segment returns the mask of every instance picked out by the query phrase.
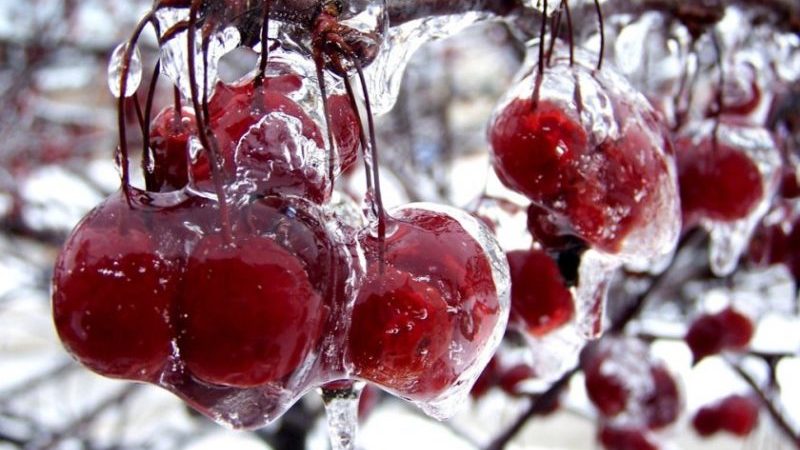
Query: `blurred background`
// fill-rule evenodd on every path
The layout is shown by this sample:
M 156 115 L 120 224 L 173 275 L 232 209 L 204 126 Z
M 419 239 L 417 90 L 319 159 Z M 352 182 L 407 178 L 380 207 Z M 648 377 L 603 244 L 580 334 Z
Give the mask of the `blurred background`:
M 156 387 L 99 378 L 73 361 L 61 345 L 53 328 L 50 311 L 50 282 L 53 261 L 66 235 L 85 213 L 118 187 L 119 177 L 114 161 L 117 138 L 115 100 L 107 88 L 109 54 L 128 35 L 151 2 L 141 0 L 0 0 L 0 450 L 23 449 L 327 449 L 328 445 L 322 403 L 314 391 L 274 424 L 256 432 L 231 432 L 197 414 L 176 397 Z M 491 172 L 484 129 L 494 107 L 520 67 L 525 51 L 502 23 L 485 23 L 468 27 L 451 38 L 424 45 L 409 63 L 395 108 L 378 119 L 387 203 L 391 205 L 420 200 L 444 202 L 465 208 L 483 194 L 514 197 L 501 188 Z M 428 418 L 412 406 L 369 387 L 363 401 L 359 447 L 367 449 L 468 449 L 483 446 L 516 420 L 542 388 L 533 380 L 513 395 L 497 386 L 475 399 L 453 420 L 441 423 Z M 682 390 L 686 408 L 678 423 L 663 432 L 664 448 L 703 449 L 776 449 L 792 447 L 765 412 L 756 431 L 744 439 L 721 435 L 704 440 L 691 431 L 691 416 L 700 406 L 732 392 L 748 392 L 751 387 L 720 358 L 710 358 L 693 368 L 689 349 L 680 341 L 657 338 L 651 347 L 654 356 L 667 361 Z M 741 362 L 759 383 L 772 377 L 779 387 L 780 412 L 795 430 L 800 429 L 800 325 L 794 281 L 784 270 L 760 273 L 747 289 L 774 302 L 776 314 L 759 325 L 754 348 L 768 349 Z M 596 449 L 596 413 L 586 395 L 581 374 L 574 375 L 555 413 L 528 421 L 508 448 L 543 449 Z M 687 313 L 665 307 L 646 312 L 643 318 L 679 337 Z M 251 69 L 253 55 L 243 54 L 222 59 L 220 77 L 231 82 Z M 139 46 L 147 68 L 158 56 L 153 36 L 146 36 Z M 611 33 L 619 34 L 631 16 L 609 18 Z M 349 180 L 353 192 L 363 191 L 363 173 L 357 171 Z M 775 364 L 766 364 L 763 355 L 777 348 Z M 141 137 L 132 132 L 131 148 L 141 148 Z M 167 94 L 155 101 L 162 106 L 171 101 Z

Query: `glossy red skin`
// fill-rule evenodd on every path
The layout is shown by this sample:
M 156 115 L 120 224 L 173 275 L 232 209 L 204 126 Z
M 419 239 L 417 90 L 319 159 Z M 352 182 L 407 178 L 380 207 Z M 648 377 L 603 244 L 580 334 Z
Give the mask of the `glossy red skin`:
M 161 111 L 151 123 L 150 134 L 150 147 L 153 152 L 153 172 L 152 176 L 154 184 L 151 189 L 158 192 L 166 192 L 180 189 L 187 185 L 189 178 L 189 152 L 188 147 L 190 138 L 196 134 L 196 124 L 193 114 L 183 111 L 176 117 L 175 107 L 170 106 Z
M 645 429 L 632 427 L 615 427 L 610 425 L 606 425 L 601 428 L 599 436 L 599 440 L 605 449 L 612 450 L 659 450 L 660 447 L 648 439 L 647 432 Z
M 179 345 L 181 356 L 189 371 L 199 380 L 213 384 L 240 387 L 252 387 L 270 383 L 280 383 L 295 372 L 319 340 L 325 316 L 322 297 L 313 287 L 303 266 L 297 257 L 269 237 L 255 236 L 237 237 L 233 244 L 226 244 L 220 235 L 209 235 L 200 241 L 190 257 L 177 302 L 179 322 Z
M 656 195 L 657 181 L 668 173 L 665 161 L 657 157 L 659 151 L 637 124 L 624 130 L 623 138 L 616 141 L 606 140 L 598 146 L 592 145 L 586 132 L 578 120 L 558 105 L 547 100 L 541 100 L 534 111 L 531 99 L 516 99 L 505 107 L 491 126 L 489 136 L 493 151 L 493 164 L 498 176 L 507 186 L 524 194 L 540 207 L 550 212 L 555 226 L 561 229 L 559 234 L 574 235 L 603 250 L 613 253 L 618 251 L 622 241 L 639 222 L 646 220 L 645 213 L 649 208 L 648 199 Z M 618 102 L 619 114 L 625 114 L 624 103 Z
M 692 351 L 695 364 L 707 356 L 714 355 L 724 350 L 731 350 L 742 349 L 748 345 L 754 333 L 754 326 L 748 317 L 731 308 L 727 308 L 719 313 L 701 315 L 692 322 L 684 339 Z
M 719 143 L 715 148 L 710 137 L 706 137 L 697 144 L 686 138 L 679 139 L 675 142 L 682 211 L 685 228 L 694 224 L 701 218 L 726 222 L 744 218 L 758 205 L 764 194 L 761 175 L 755 163 L 745 154 L 735 148 Z
M 78 225 L 66 243 L 56 262 L 53 279 L 53 318 L 60 338 L 69 351 L 83 364 L 97 373 L 110 377 L 144 381 L 155 380 L 170 356 L 173 332 L 171 307 L 176 295 L 181 268 L 176 261 L 162 257 L 144 222 L 140 211 L 129 207 L 122 194 L 118 192 L 96 208 Z
M 410 208 L 398 211 L 391 220 L 390 232 L 385 241 L 383 276 L 380 271 L 378 238 L 364 232 L 360 239 L 369 263 L 367 275 L 355 303 L 349 338 L 349 353 L 356 375 L 414 400 L 428 400 L 437 396 L 454 383 L 462 372 L 473 363 L 487 342 L 500 315 L 500 308 L 490 264 L 482 248 L 461 226 L 456 220 L 442 213 Z M 457 360 L 452 358 L 447 350 L 452 344 L 462 348 Z M 398 334 L 397 326 L 413 319 L 414 327 Z M 420 348 L 428 349 L 427 355 L 421 358 Z M 415 313 L 425 311 L 429 319 Z
M 507 253 L 510 270 L 511 280 L 511 321 L 533 336 L 541 337 L 560 327 L 569 321 L 574 313 L 574 304 L 572 295 L 566 286 L 555 261 L 543 251 L 537 250 L 520 250 Z
M 692 421 L 692 425 L 698 434 L 705 437 L 710 436 L 720 431 L 724 430 L 741 437 L 749 435 L 758 423 L 759 413 L 759 405 L 757 400 L 749 396 L 737 395 L 731 395 L 711 405 L 704 406 L 698 410 Z

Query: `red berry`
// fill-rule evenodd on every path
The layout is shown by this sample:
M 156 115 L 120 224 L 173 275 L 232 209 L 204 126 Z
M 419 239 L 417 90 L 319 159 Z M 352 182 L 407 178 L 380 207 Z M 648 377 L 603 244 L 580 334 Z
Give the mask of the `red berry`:
M 355 374 L 415 400 L 430 400 L 441 394 L 475 363 L 493 334 L 502 312 L 489 258 L 479 243 L 449 214 L 411 207 L 394 211 L 381 260 L 381 243 L 368 231 L 360 239 L 369 263 L 366 277 L 355 302 L 349 338 L 349 353 L 355 369 Z
M 698 434 L 702 436 L 710 436 L 721 430 L 727 431 L 735 435 L 743 437 L 749 435 L 758 423 L 759 411 L 759 402 L 751 396 L 731 395 L 713 404 L 700 408 L 694 416 L 692 423 Z
M 189 177 L 188 173 L 189 167 L 189 151 L 188 147 L 190 138 L 196 133 L 194 114 L 187 111 L 182 111 L 177 115 L 174 107 L 166 107 L 152 122 L 150 132 L 150 147 L 153 153 L 153 190 L 163 192 L 181 189 L 188 183 Z
M 696 223 L 698 219 L 703 218 L 720 221 L 731 221 L 743 218 L 749 214 L 763 198 L 764 192 L 761 175 L 753 160 L 740 150 L 720 142 L 715 146 L 710 136 L 705 136 L 699 143 L 686 138 L 677 139 L 676 143 L 681 201 L 684 219 L 689 224 Z
M 598 145 L 592 144 L 583 126 L 576 116 L 561 106 L 548 100 L 539 100 L 535 110 L 531 99 L 515 99 L 503 108 L 490 127 L 490 141 L 492 146 L 495 170 L 506 185 L 525 194 L 537 205 L 547 211 L 550 215 L 538 217 L 550 220 L 550 229 L 559 230 L 548 235 L 574 235 L 603 250 L 614 253 L 619 252 L 623 241 L 635 228 L 645 225 L 660 205 L 662 193 L 657 190 L 663 180 L 669 178 L 669 169 L 662 152 L 642 124 L 629 125 L 618 140 L 607 139 Z
M 240 387 L 250 387 L 269 383 L 280 384 L 297 371 L 319 344 L 323 327 L 335 295 L 333 284 L 339 278 L 342 265 L 335 261 L 331 243 L 321 225 L 308 219 L 308 214 L 281 199 L 267 198 L 248 207 L 234 230 L 233 243 L 226 243 L 220 234 L 207 235 L 192 252 L 177 302 L 180 324 L 179 343 L 181 354 L 188 368 L 195 377 L 208 383 Z
M 604 425 L 601 429 L 599 439 L 604 448 L 608 450 L 658 450 L 660 447 L 652 441 L 646 429 L 634 427 L 621 427 L 609 425 Z
M 618 374 L 608 373 L 603 367 L 609 357 L 608 354 L 602 353 L 581 362 L 585 377 L 585 384 L 587 393 L 589 398 L 602 414 L 609 417 L 613 417 L 627 409 L 629 397 L 629 393 L 624 378 L 624 374 Z
M 520 250 L 507 253 L 511 277 L 511 321 L 518 324 L 529 333 L 535 336 L 543 336 L 562 326 L 571 319 L 574 313 L 574 304 L 572 295 L 566 286 L 555 261 L 543 251 L 535 250 Z
M 347 172 L 354 167 L 358 155 L 358 151 L 360 144 L 360 125 L 357 113 L 352 107 L 348 95 L 332 95 L 327 98 L 328 106 L 331 117 L 331 125 L 334 138 L 336 142 L 339 153 L 339 161 L 341 174 Z
M 748 317 L 729 307 L 719 313 L 702 315 L 695 319 L 690 326 L 685 339 L 693 354 L 695 364 L 707 356 L 716 354 L 724 350 L 733 349 L 740 349 L 747 346 L 754 333 L 754 326 Z
M 106 376 L 139 380 L 155 380 L 171 353 L 171 341 L 173 337 L 171 306 L 174 300 L 181 268 L 177 262 L 162 255 L 135 202 L 129 206 L 122 192 L 118 192 L 94 209 L 76 228 L 67 241 L 56 263 L 53 279 L 53 314 L 56 328 L 63 343 L 79 361 L 94 371 Z

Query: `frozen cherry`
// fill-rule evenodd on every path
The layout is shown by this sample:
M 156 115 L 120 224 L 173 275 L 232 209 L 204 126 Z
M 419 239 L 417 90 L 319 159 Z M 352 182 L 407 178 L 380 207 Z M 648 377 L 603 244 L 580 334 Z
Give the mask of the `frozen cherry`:
M 656 185 L 669 174 L 669 169 L 655 143 L 637 126 L 633 126 L 618 140 L 607 139 L 599 145 L 592 144 L 578 118 L 559 105 L 546 100 L 540 100 L 535 107 L 531 99 L 515 99 L 502 109 L 490 126 L 490 139 L 495 170 L 506 185 L 527 195 L 535 204 L 549 212 L 550 227 L 559 230 L 559 234 L 577 236 L 602 249 L 614 253 L 618 251 L 622 240 L 647 217 L 650 204 L 657 201 Z
M 79 361 L 96 372 L 106 376 L 138 380 L 154 380 L 170 356 L 173 335 L 171 306 L 174 300 L 181 268 L 174 260 L 163 257 L 135 202 L 128 203 L 122 190 L 107 199 L 90 213 L 76 228 L 68 239 L 56 262 L 53 278 L 53 315 L 56 328 L 63 343 Z
M 574 304 L 572 295 L 566 286 L 555 261 L 543 251 L 537 250 L 520 250 L 507 253 L 511 277 L 511 323 L 516 323 L 533 336 L 543 336 L 560 327 L 570 320 L 574 313 Z
M 748 436 L 758 423 L 759 413 L 759 405 L 757 400 L 750 396 L 736 395 L 731 395 L 713 404 L 705 406 L 699 409 L 692 420 L 693 427 L 700 436 L 709 436 L 723 430 L 738 436 Z
M 340 171 L 343 173 L 349 171 L 354 165 L 357 159 L 360 142 L 360 126 L 356 111 L 352 107 L 349 97 L 346 95 L 330 95 L 327 102 L 331 117 L 331 125 L 334 138 L 336 142 L 339 153 L 339 157 Z
M 424 401 L 434 399 L 455 383 L 462 374 L 473 366 L 485 349 L 503 315 L 502 301 L 493 277 L 492 263 L 480 243 L 451 214 L 414 207 L 407 207 L 393 211 L 388 233 L 383 244 L 367 229 L 360 238 L 368 263 L 367 274 L 355 302 L 349 336 L 349 354 L 357 376 L 378 384 L 407 398 Z
M 647 425 L 652 429 L 657 429 L 662 428 L 675 422 L 679 417 L 682 407 L 681 397 L 678 385 L 672 374 L 662 365 L 656 365 L 651 368 L 650 373 L 653 387 L 641 401 L 641 406 L 643 410 Z
M 523 382 L 536 376 L 536 372 L 530 365 L 522 363 L 523 364 L 517 364 L 502 371 L 497 383 L 503 391 L 510 395 L 515 396 L 519 395 L 521 393 L 519 387 Z
M 719 221 L 731 221 L 743 218 L 749 214 L 763 198 L 764 192 L 761 175 L 754 161 L 742 151 L 720 141 L 715 144 L 711 136 L 705 136 L 698 143 L 686 137 L 677 139 L 675 144 L 677 156 L 681 202 L 684 220 L 688 224 L 692 224 L 703 218 Z
M 741 313 L 729 307 L 715 314 L 703 314 L 692 322 L 684 339 L 691 349 L 695 364 L 704 358 L 718 353 L 724 350 L 733 349 L 731 350 L 741 349 L 747 346 L 754 333 L 754 326 L 750 319 Z
M 153 190 L 162 192 L 175 190 L 183 188 L 188 183 L 189 177 L 188 173 L 189 165 L 189 140 L 196 131 L 196 127 L 193 113 L 181 110 L 179 115 L 174 107 L 167 107 L 153 119 L 150 131 L 150 147 L 153 153 Z
M 335 281 L 346 274 L 346 266 L 340 262 L 322 223 L 314 219 L 310 211 L 313 205 L 305 203 L 296 204 L 276 197 L 268 197 L 250 205 L 243 211 L 234 228 L 232 243 L 225 242 L 219 233 L 206 236 L 192 252 L 177 302 L 180 328 L 179 347 L 187 367 L 196 378 L 207 383 L 240 387 L 250 387 L 269 383 L 280 384 L 297 371 L 319 344 L 332 302 L 339 293 L 334 287 Z

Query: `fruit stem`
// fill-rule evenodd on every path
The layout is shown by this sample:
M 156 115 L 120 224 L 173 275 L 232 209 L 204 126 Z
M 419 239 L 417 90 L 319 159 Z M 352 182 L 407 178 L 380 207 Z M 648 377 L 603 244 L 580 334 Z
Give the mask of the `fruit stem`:
M 145 103 L 143 133 L 142 164 L 142 168 L 145 180 L 146 190 L 151 191 L 155 190 L 155 183 L 154 174 L 151 168 L 152 155 L 150 148 L 150 123 L 155 93 L 157 87 L 160 70 L 160 60 L 156 62 L 148 91 L 147 98 Z M 156 33 L 158 36 L 158 29 Z
M 541 84 L 543 79 L 545 58 L 544 47 L 544 42 L 546 34 L 547 12 L 547 0 L 544 0 L 543 5 L 543 15 L 541 21 L 539 40 L 539 52 L 537 74 L 535 81 L 534 90 L 532 97 L 532 110 L 535 111 L 538 107 Z
M 375 199 L 378 215 L 378 223 L 379 257 L 381 272 L 383 268 L 383 257 L 385 249 L 386 219 L 386 213 L 383 204 L 380 186 L 378 153 L 373 116 L 365 77 L 361 66 L 356 57 L 350 57 L 358 75 L 365 101 L 365 104 L 369 134 L 372 163 L 371 169 L 374 185 Z
M 268 35 L 270 19 L 269 15 L 270 11 L 271 0 L 266 0 L 264 3 L 264 9 L 262 21 L 262 26 L 260 40 L 261 38 L 261 50 L 258 73 L 254 82 L 254 86 L 256 89 L 261 86 L 265 79 L 266 70 L 269 56 Z
M 597 69 L 599 72 L 602 68 L 603 58 L 604 60 L 605 44 L 604 21 L 601 5 L 600 5 L 599 0 L 594 0 L 595 7 L 598 19 L 599 24 L 600 44 L 599 56 L 597 65 Z
M 195 58 L 198 8 L 204 0 L 193 0 L 189 13 L 188 36 L 188 72 L 190 84 L 191 98 L 196 117 L 199 138 L 203 146 L 210 154 L 210 163 L 212 174 L 212 178 L 220 208 L 223 237 L 226 243 L 231 244 L 233 240 L 230 222 L 230 214 L 227 201 L 227 197 L 223 186 L 221 160 L 212 131 L 207 124 L 204 114 L 208 112 L 207 101 L 205 107 L 201 108 L 195 70 Z M 204 78 L 207 78 L 205 59 L 207 52 L 204 47 Z M 204 82 L 204 99 L 207 100 L 207 86 Z
M 713 45 L 715 52 L 716 61 L 719 68 L 718 88 L 715 96 L 715 100 L 717 109 L 714 113 L 714 125 L 711 138 L 712 140 L 712 151 L 717 154 L 718 150 L 719 142 L 718 136 L 724 100 L 723 96 L 723 92 L 725 81 L 723 60 L 721 46 L 716 31 L 712 30 L 710 34 L 710 39 Z
M 556 40 L 561 28 L 561 18 L 564 6 L 564 0 L 562 0 L 560 4 L 559 8 L 552 18 L 550 28 L 550 41 L 547 53 L 547 64 L 549 68 L 552 64 L 552 57 Z
M 140 20 L 135 28 L 133 33 L 126 46 L 122 60 L 122 64 L 120 82 L 120 93 L 117 104 L 118 108 L 119 143 L 121 174 L 121 184 L 126 200 L 130 204 L 130 180 L 129 157 L 127 143 L 125 106 L 127 86 L 131 60 L 135 46 L 146 25 L 150 23 L 154 18 L 154 14 L 151 10 Z
M 573 26 L 571 12 L 568 2 L 568 0 L 563 0 L 562 2 L 566 16 L 566 19 L 568 31 L 569 55 L 569 63 L 570 67 L 574 66 L 574 45 Z
M 335 160 L 339 154 L 333 135 L 332 126 L 333 122 L 330 113 L 328 102 L 327 88 L 324 77 L 324 64 L 322 55 L 319 49 L 315 49 L 314 62 L 316 67 L 317 79 L 322 99 L 323 109 L 327 132 L 328 166 L 328 174 L 330 185 L 330 191 L 333 192 L 334 180 Z
M 367 155 L 368 144 L 366 139 L 365 130 L 359 109 L 356 102 L 356 98 L 350 81 L 348 77 L 343 78 L 345 87 L 350 103 L 350 105 L 355 114 L 358 124 L 360 145 L 365 166 L 366 184 L 367 192 L 371 191 L 373 186 L 370 171 L 370 166 Z

